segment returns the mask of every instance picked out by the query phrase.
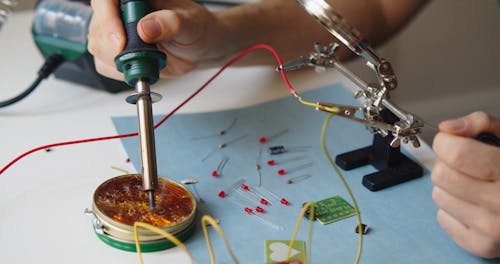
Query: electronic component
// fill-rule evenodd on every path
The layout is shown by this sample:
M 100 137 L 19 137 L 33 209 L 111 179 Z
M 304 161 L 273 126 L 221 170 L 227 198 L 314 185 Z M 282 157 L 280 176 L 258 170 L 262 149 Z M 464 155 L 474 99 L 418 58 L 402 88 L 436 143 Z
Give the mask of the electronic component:
M 361 224 L 362 235 L 363 234 L 367 234 L 369 231 L 369 227 L 367 225 L 363 224 Z M 355 233 L 359 234 L 359 227 L 357 224 L 355 228 Z
M 274 155 L 286 153 L 290 151 L 304 151 L 310 148 L 309 146 L 301 146 L 286 148 L 282 145 L 278 145 L 276 146 L 272 146 L 268 148 L 268 153 L 272 155 Z
M 269 154 L 273 155 L 280 154 L 287 152 L 287 151 L 284 146 L 280 145 L 281 146 L 273 146 L 268 148 Z
M 282 176 L 286 174 L 294 173 L 294 172 L 298 171 L 311 167 L 313 164 L 313 162 L 310 162 L 303 164 L 295 166 L 295 167 L 287 169 L 282 168 L 277 171 L 278 175 Z
M 312 177 L 311 175 L 307 174 L 303 175 L 302 175 L 291 178 L 287 180 L 287 184 L 297 183 L 298 182 L 303 181 L 310 178 L 311 177 Z
M 264 144 L 265 144 L 270 141 L 271 141 L 276 138 L 287 133 L 288 131 L 288 129 L 284 129 L 284 130 L 277 132 L 277 133 L 270 136 L 269 137 L 263 136 L 259 138 L 259 143 Z
M 317 219 L 324 225 L 334 222 L 356 215 L 355 209 L 341 197 L 337 195 L 314 203 L 313 204 L 315 207 L 315 212 L 313 218 L 315 220 Z M 309 207 L 304 216 L 305 218 L 309 220 L 310 214 Z
M 225 157 L 227 158 L 223 158 L 219 163 L 216 169 L 212 171 L 211 175 L 214 177 L 220 177 L 218 176 L 222 175 L 222 171 L 224 167 L 227 163 L 229 160 L 229 158 Z

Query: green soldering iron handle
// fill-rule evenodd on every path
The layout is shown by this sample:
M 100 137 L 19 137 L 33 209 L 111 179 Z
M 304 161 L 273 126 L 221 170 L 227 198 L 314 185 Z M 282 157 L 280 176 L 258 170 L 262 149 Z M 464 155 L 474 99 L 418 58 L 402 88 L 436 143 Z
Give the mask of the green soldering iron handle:
M 124 74 L 125 80 L 128 85 L 134 86 L 138 79 L 146 79 L 150 85 L 154 83 L 159 79 L 159 73 L 166 65 L 166 56 L 163 52 L 159 51 L 155 45 L 146 43 L 139 37 L 137 30 L 137 25 L 140 19 L 150 12 L 150 8 L 147 1 L 133 0 L 121 0 L 120 5 L 122 13 L 122 18 L 127 39 L 126 47 L 120 54 L 115 57 L 115 63 L 118 70 Z

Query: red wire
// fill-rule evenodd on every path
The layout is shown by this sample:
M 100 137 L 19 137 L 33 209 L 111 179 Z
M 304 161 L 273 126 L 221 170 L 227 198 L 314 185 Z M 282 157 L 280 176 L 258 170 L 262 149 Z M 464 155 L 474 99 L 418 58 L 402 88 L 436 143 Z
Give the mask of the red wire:
M 227 68 L 251 52 L 257 49 L 265 49 L 271 52 L 274 56 L 279 66 L 283 64 L 281 58 L 276 50 L 270 46 L 265 44 L 257 44 L 240 53 L 224 65 L 210 78 L 199 88 L 170 112 L 154 125 L 155 129 L 160 126 L 169 118 L 188 102 L 204 89 Z M 44 149 L 53 148 L 61 146 L 70 145 L 115 139 L 132 137 L 138 135 L 138 133 L 133 133 L 123 134 L 111 136 L 92 138 L 70 141 L 55 143 L 42 146 L 29 150 L 15 158 L 0 170 L 0 175 L 17 162 L 23 158 L 33 153 Z M 283 69 L 280 69 L 281 76 L 286 85 L 289 90 L 295 97 L 299 97 L 295 90 L 290 83 Z

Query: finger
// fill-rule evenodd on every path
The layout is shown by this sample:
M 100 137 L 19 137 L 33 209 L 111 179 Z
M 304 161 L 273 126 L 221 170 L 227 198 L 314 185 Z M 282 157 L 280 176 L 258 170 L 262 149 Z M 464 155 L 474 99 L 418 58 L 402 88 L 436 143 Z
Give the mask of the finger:
M 494 134 L 498 137 L 500 137 L 500 121 L 492 116 L 484 112 L 475 112 L 466 116 L 456 119 L 444 121 L 439 124 L 439 128 L 441 132 L 451 133 L 460 136 L 472 137 L 477 135 L 483 132 L 489 132 Z
M 433 148 L 438 158 L 449 166 L 463 173 L 476 178 L 486 180 L 500 180 L 500 148 L 498 147 L 488 145 L 473 139 L 440 132 L 436 136 L 433 143 Z
M 180 26 L 181 21 L 177 13 L 171 10 L 162 10 L 153 12 L 145 16 L 139 21 L 138 28 L 138 32 L 140 37 L 147 43 L 157 43 L 161 41 L 170 41 L 175 35 L 179 33 L 181 25 Z
M 438 207 L 446 212 L 458 221 L 471 229 L 491 238 L 500 238 L 500 219 L 499 215 L 491 213 L 491 212 L 480 207 L 478 205 L 463 201 L 448 193 L 439 187 L 435 186 L 433 190 L 432 195 L 434 201 Z
M 126 40 L 118 5 L 118 0 L 109 0 L 105 1 L 101 0 L 91 1 L 93 12 L 89 27 L 88 42 L 88 48 L 89 52 L 106 64 L 110 65 L 114 65 L 114 57 L 123 50 Z
M 123 81 L 124 77 L 123 73 L 119 72 L 114 65 L 110 65 L 103 62 L 99 59 L 98 58 L 94 58 L 94 62 L 96 69 L 96 71 L 102 75 L 116 80 L 120 80 Z
M 449 236 L 461 247 L 475 255 L 486 258 L 494 258 L 500 256 L 500 246 L 497 241 L 493 241 L 487 237 L 467 227 L 458 221 L 452 216 L 443 210 L 438 210 L 437 215 L 437 221 Z
M 209 16 L 205 16 L 207 12 L 205 8 L 190 1 L 171 1 L 161 10 L 148 14 L 139 21 L 138 30 L 140 36 L 146 43 L 153 43 L 174 41 L 182 45 L 190 45 L 199 40 L 207 25 L 206 24 L 210 22 L 205 20 L 213 17 Z
M 500 181 L 494 182 L 481 180 L 471 177 L 453 169 L 444 163 L 438 161 L 432 171 L 431 177 L 434 184 L 454 196 L 474 204 L 479 204 L 492 212 L 500 214 Z

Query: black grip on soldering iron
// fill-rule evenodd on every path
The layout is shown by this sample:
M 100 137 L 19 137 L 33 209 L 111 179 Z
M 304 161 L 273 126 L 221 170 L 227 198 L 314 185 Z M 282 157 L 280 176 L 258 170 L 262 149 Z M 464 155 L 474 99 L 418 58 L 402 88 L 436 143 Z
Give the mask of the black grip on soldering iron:
M 151 84 L 155 83 L 159 78 L 159 73 L 166 65 L 166 56 L 163 52 L 159 51 L 155 45 L 146 43 L 139 37 L 137 30 L 137 25 L 140 19 L 149 13 L 150 9 L 147 1 L 133 0 L 121 0 L 120 5 L 122 13 L 122 17 L 127 39 L 126 47 L 120 54 L 115 57 L 115 63 L 119 71 L 124 73 L 125 80 L 129 85 L 134 86 L 138 79 L 146 79 Z
M 488 133 L 484 132 L 486 133 L 481 133 L 475 137 L 475 139 L 487 144 L 494 146 L 500 147 L 500 139 L 493 134 L 492 133 Z

